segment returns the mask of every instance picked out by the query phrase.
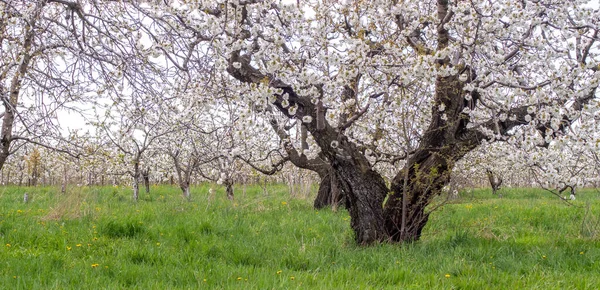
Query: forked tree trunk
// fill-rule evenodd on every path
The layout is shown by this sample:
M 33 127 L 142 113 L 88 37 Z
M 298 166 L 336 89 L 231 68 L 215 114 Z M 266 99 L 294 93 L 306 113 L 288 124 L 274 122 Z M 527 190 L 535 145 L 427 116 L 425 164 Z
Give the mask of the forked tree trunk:
M 396 177 L 392 182 L 391 193 L 386 203 L 384 213 L 386 220 L 386 228 L 391 242 L 411 242 L 419 239 L 428 220 L 430 212 L 427 209 L 434 197 L 440 194 L 443 187 L 449 183 L 453 160 L 448 156 L 424 150 L 418 152 L 408 163 Z
M 497 193 L 501 186 L 503 181 L 502 178 L 494 174 L 491 170 L 487 169 L 486 168 L 486 173 L 490 184 L 492 188 L 492 193 L 495 194 Z

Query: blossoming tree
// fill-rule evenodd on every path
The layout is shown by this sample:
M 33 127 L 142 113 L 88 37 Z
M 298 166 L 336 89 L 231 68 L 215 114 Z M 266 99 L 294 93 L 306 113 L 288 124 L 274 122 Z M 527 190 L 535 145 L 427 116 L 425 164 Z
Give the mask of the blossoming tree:
M 257 106 L 272 107 L 291 119 L 303 120 L 308 132 L 340 181 L 340 185 L 347 198 L 352 227 L 360 245 L 381 241 L 401 242 L 418 240 L 430 214 L 428 206 L 447 183 L 455 163 L 484 142 L 507 141 L 513 137 L 514 143 L 529 143 L 536 135 L 549 142 L 583 119 L 580 115 L 598 110 L 597 87 L 600 82 L 599 59 L 597 49 L 599 14 L 584 1 L 526 1 L 500 0 L 479 2 L 438 0 L 434 1 L 303 1 L 287 5 L 267 0 L 234 1 L 174 1 L 170 3 L 131 4 L 161 26 L 162 51 L 183 69 L 190 72 L 208 63 L 202 58 L 195 58 L 195 51 L 209 52 L 213 69 L 225 70 L 237 81 L 225 84 L 239 94 L 239 98 Z M 375 163 L 377 159 L 388 161 L 395 171 L 387 182 Z M 409 126 L 404 126 L 401 111 L 414 112 Z M 516 128 L 527 133 L 514 136 Z

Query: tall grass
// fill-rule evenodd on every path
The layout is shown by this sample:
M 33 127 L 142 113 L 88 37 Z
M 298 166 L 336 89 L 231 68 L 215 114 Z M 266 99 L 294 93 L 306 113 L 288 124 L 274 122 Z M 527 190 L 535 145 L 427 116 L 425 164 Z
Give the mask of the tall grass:
M 313 210 L 312 200 L 290 197 L 285 186 L 272 186 L 266 192 L 260 187 L 247 187 L 244 195 L 240 189 L 234 202 L 227 200 L 223 189 L 216 187 L 216 193 L 210 196 L 207 184 L 192 189 L 192 202 L 187 202 L 177 188 L 164 186 L 153 187 L 150 195 L 141 194 L 139 203 L 132 202 L 130 190 L 122 187 L 72 188 L 64 196 L 55 188 L 0 188 L 0 264 L 0 285 L 7 289 L 90 289 L 94 288 L 195 289 L 445 289 L 453 288 L 488 289 L 538 288 L 543 289 L 595 289 L 600 283 L 600 244 L 594 223 L 599 218 L 598 192 L 582 191 L 571 207 L 543 191 L 532 189 L 504 189 L 503 198 L 494 197 L 487 189 L 467 193 L 433 213 L 420 241 L 412 244 L 360 247 L 354 244 L 347 211 Z M 32 201 L 23 204 L 24 191 L 28 191 Z

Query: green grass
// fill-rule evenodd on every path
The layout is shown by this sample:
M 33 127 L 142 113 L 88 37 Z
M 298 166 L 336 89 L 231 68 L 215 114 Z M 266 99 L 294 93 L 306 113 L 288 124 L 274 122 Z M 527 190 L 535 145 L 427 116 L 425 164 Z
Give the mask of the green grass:
M 221 188 L 211 198 L 206 185 L 192 189 L 193 202 L 186 202 L 177 187 L 153 187 L 150 196 L 142 193 L 140 202 L 133 203 L 130 189 L 120 187 L 74 188 L 64 196 L 52 188 L 0 187 L 0 285 L 6 289 L 117 289 L 128 288 L 151 289 L 348 289 L 596 289 L 600 283 L 600 208 L 598 191 L 581 191 L 572 207 L 548 193 L 531 189 L 503 189 L 503 199 L 492 196 L 489 190 L 477 190 L 467 193 L 433 213 L 420 241 L 412 244 L 359 247 L 353 241 L 347 211 L 312 210 L 312 200 L 289 197 L 285 186 L 271 186 L 267 195 L 258 187 L 248 187 L 244 195 L 238 187 L 235 203 L 227 200 Z M 24 205 L 22 198 L 25 191 L 30 193 L 32 201 Z

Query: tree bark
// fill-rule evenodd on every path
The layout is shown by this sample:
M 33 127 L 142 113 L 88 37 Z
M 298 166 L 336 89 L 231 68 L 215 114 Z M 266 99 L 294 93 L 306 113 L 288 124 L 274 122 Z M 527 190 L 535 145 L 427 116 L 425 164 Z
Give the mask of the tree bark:
M 181 188 L 183 193 L 183 197 L 188 201 L 191 201 L 191 196 L 189 187 L 189 183 L 186 182 L 186 183 L 180 185 L 180 189 Z
M 500 188 L 503 181 L 502 178 L 494 174 L 490 169 L 486 169 L 486 173 L 489 181 L 492 188 L 492 192 L 493 194 L 497 194 L 497 192 Z
M 385 219 L 383 209 L 383 203 L 388 191 L 384 179 L 377 173 L 370 169 L 364 170 L 345 160 L 334 160 L 333 164 L 333 168 L 339 178 L 341 189 L 345 194 L 346 202 L 351 219 L 351 226 L 355 234 L 355 238 L 358 244 L 364 245 L 387 240 L 389 235 L 385 226 Z
M 140 175 L 141 175 L 139 167 L 139 162 L 137 161 L 134 162 L 133 182 L 133 200 L 137 202 L 139 198 L 139 191 Z
M 31 52 L 34 39 L 36 32 L 36 22 L 46 1 L 41 1 L 34 10 L 30 20 L 26 23 L 23 45 L 21 53 L 22 55 L 22 60 L 18 66 L 16 73 L 11 80 L 8 92 L 5 92 L 3 84 L 5 79 L 0 79 L 0 96 L 8 95 L 8 98 L 3 101 L 4 105 L 4 114 L 0 131 L 0 170 L 2 168 L 11 153 L 10 149 L 13 138 L 12 131 L 17 113 L 16 109 L 18 104 L 22 82 L 28 71 L 32 57 Z
M 314 201 L 314 209 L 321 209 L 330 206 L 336 210 L 339 205 L 343 205 L 344 199 L 343 195 L 341 191 L 341 185 L 339 179 L 333 170 L 330 167 L 324 174 L 322 173 L 319 174 L 320 180 L 318 192 L 316 197 Z
M 145 187 L 145 189 L 146 193 L 150 193 L 150 183 L 149 179 L 150 169 L 148 166 L 145 170 L 142 170 L 142 175 Z
M 133 200 L 137 202 L 139 198 L 139 184 L 138 180 L 134 178 L 133 193 Z
M 233 182 L 232 182 L 228 179 L 226 179 L 224 183 L 224 184 L 226 188 L 226 194 L 228 199 L 233 201 L 234 199 L 234 193 L 233 186 Z

